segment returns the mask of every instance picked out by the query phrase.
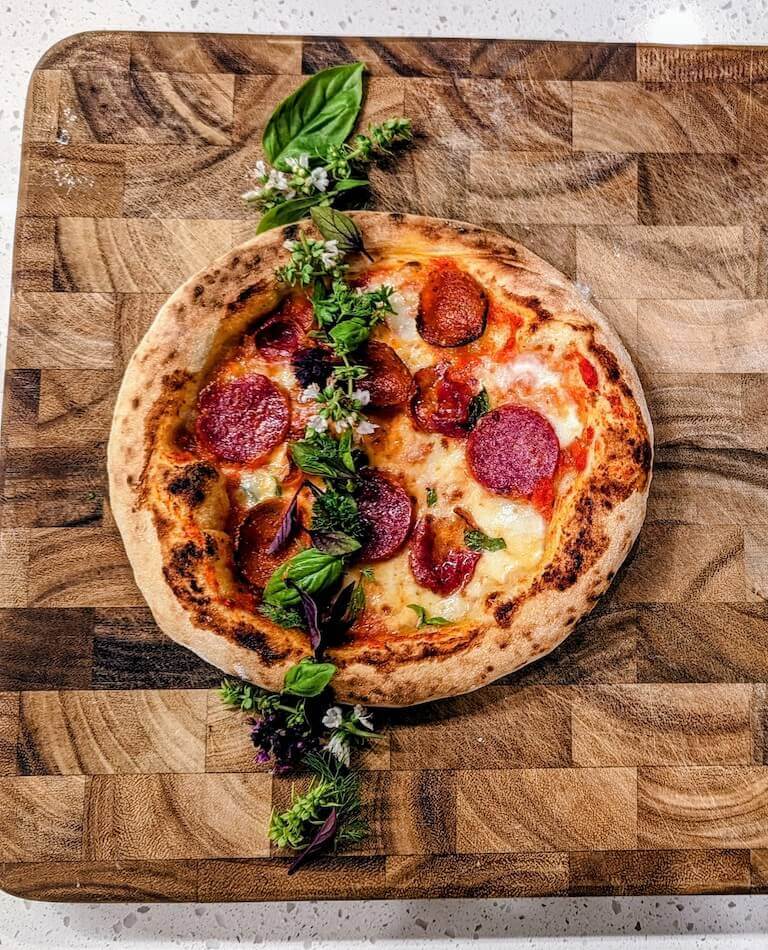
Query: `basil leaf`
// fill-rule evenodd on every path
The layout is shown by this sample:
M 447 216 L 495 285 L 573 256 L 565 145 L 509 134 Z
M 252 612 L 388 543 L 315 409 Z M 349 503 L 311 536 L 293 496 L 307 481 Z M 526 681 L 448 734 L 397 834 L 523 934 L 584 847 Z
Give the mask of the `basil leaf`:
M 318 663 L 312 659 L 306 658 L 286 671 L 283 687 L 283 692 L 302 697 L 309 698 L 319 696 L 328 685 L 336 672 L 336 667 L 330 663 Z
M 265 154 L 272 165 L 281 166 L 286 158 L 304 153 L 317 156 L 330 145 L 341 145 L 352 131 L 361 106 L 363 93 L 362 80 L 364 66 L 360 62 L 326 69 L 311 77 L 275 109 L 265 128 L 262 141 Z
M 359 317 L 353 317 L 342 321 L 330 329 L 329 336 L 333 342 L 335 349 L 341 356 L 352 352 L 361 346 L 370 336 L 371 328 L 367 321 Z
M 329 204 L 312 208 L 311 213 L 312 221 L 326 240 L 335 240 L 340 250 L 344 253 L 366 253 L 362 236 L 354 221 L 347 215 L 334 209 Z
M 287 577 L 285 582 L 288 587 L 296 590 L 299 595 L 304 616 L 306 620 L 306 624 L 310 637 L 310 643 L 314 652 L 317 653 L 320 646 L 322 637 L 319 625 L 319 611 L 317 603 L 311 595 L 307 593 Z
M 487 391 L 484 386 L 479 393 L 473 397 L 469 404 L 468 415 L 468 425 L 470 429 L 474 428 L 479 420 L 483 416 L 490 410 L 490 401 Z
M 334 186 L 334 193 L 337 193 L 363 187 L 370 187 L 370 182 L 366 179 L 353 179 L 342 179 L 336 182 Z
M 343 556 L 355 552 L 361 548 L 360 542 L 346 533 L 339 531 L 309 531 L 312 541 L 315 548 L 324 553 L 336 556 Z
M 406 605 L 415 612 L 417 616 L 417 629 L 427 626 L 443 626 L 451 624 L 453 622 L 443 617 L 435 616 L 429 617 L 426 610 L 422 605 L 415 604 Z
M 351 430 L 347 430 L 342 435 L 338 444 L 339 457 L 342 463 L 349 473 L 354 474 L 356 467 L 353 452 L 353 436 Z
M 287 542 L 300 522 L 297 513 L 298 498 L 304 486 L 302 482 L 294 495 L 284 514 L 275 536 L 267 548 L 266 553 L 270 555 L 276 554 Z
M 313 855 L 321 851 L 331 844 L 336 835 L 338 826 L 337 808 L 333 807 L 308 844 L 288 867 L 287 875 L 291 876 Z
M 290 450 L 293 461 L 303 472 L 329 479 L 350 478 L 355 473 L 355 463 L 350 444 L 345 443 L 344 438 L 338 441 L 324 434 L 318 434 L 290 444 Z
M 331 587 L 341 578 L 343 571 L 343 562 L 341 558 L 326 554 L 313 548 L 308 548 L 301 551 L 282 564 L 275 570 L 265 586 L 263 597 L 265 603 L 281 607 L 296 607 L 301 600 L 298 590 L 286 584 L 286 578 L 309 594 L 317 594 Z
M 438 498 L 437 491 L 432 487 L 428 487 L 426 493 L 426 502 L 428 507 L 434 506 L 437 502 Z
M 506 543 L 503 538 L 492 538 L 479 529 L 469 529 L 465 531 L 464 540 L 466 547 L 475 552 L 484 551 L 494 551 L 506 548 Z
M 320 193 L 310 196 L 288 200 L 269 209 L 261 218 L 256 229 L 257 234 L 262 233 L 276 227 L 293 223 L 303 218 L 312 207 L 326 200 L 328 196 L 324 193 Z

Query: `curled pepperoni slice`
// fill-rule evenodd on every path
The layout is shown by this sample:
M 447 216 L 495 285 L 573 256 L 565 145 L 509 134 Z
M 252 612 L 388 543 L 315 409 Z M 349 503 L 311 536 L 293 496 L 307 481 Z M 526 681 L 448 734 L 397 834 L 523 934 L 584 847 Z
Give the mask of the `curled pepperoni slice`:
M 356 497 L 360 513 L 369 527 L 369 536 L 359 553 L 360 558 L 365 561 L 380 561 L 391 557 L 405 542 L 411 529 L 412 517 L 412 502 L 405 490 L 394 481 L 378 472 L 370 471 L 363 474 L 360 488 Z
M 495 409 L 484 415 L 471 434 L 467 446 L 467 457 L 470 468 L 476 480 L 495 493 L 532 498 L 543 483 L 551 481 L 557 467 L 560 451 L 559 443 L 553 427 L 541 414 L 527 407 L 509 404 Z
M 485 330 L 487 310 L 487 299 L 483 290 L 473 277 L 448 260 L 437 264 L 431 271 L 421 291 L 417 323 L 417 328 L 422 338 L 432 345 L 440 347 L 455 347 L 467 344 L 479 338 Z
M 464 437 L 468 434 L 470 404 L 475 394 L 476 384 L 470 379 L 455 370 L 445 361 L 419 371 L 414 375 L 417 391 L 412 401 L 413 414 L 420 428 L 428 432 L 436 432 L 455 437 Z
M 438 548 L 433 516 L 426 515 L 417 522 L 410 544 L 409 563 L 414 577 L 419 584 L 436 594 L 449 595 L 463 587 L 472 577 L 481 554 L 463 547 L 449 547 L 441 553 Z
M 235 541 L 235 560 L 240 572 L 250 584 L 259 588 L 264 587 L 274 571 L 280 564 L 299 550 L 302 546 L 299 538 L 295 537 L 277 553 L 270 555 L 267 551 L 277 532 L 290 501 L 279 498 L 271 498 L 257 505 L 248 511 L 236 530 Z
M 271 380 L 260 374 L 252 374 L 225 381 L 213 381 L 199 393 L 196 434 L 199 445 L 221 460 L 235 462 L 255 462 L 264 458 L 285 439 L 290 424 L 290 409 L 285 395 Z
M 376 407 L 388 407 L 402 405 L 410 398 L 413 388 L 413 381 L 409 370 L 394 350 L 386 344 L 372 340 L 366 346 L 360 361 L 368 368 L 368 373 L 361 383 L 362 387 L 370 392 L 371 404 Z
M 307 298 L 299 296 L 291 296 L 286 298 L 278 309 L 262 321 L 254 332 L 254 342 L 262 357 L 269 362 L 281 362 L 289 359 L 299 349 L 312 322 L 313 312 L 311 303 Z

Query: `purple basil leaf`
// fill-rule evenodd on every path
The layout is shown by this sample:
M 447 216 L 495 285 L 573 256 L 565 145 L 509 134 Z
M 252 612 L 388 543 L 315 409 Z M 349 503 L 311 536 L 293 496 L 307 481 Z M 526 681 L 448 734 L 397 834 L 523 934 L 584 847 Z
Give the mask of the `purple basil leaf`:
M 338 816 L 335 808 L 333 808 L 310 842 L 291 864 L 288 870 L 288 875 L 294 874 L 299 868 L 303 864 L 314 855 L 321 851 L 334 840 L 338 827 Z
M 272 555 L 277 554 L 287 542 L 298 524 L 298 520 L 296 516 L 298 499 L 300 493 L 305 484 L 302 482 L 293 497 L 282 519 L 276 535 L 270 544 L 267 549 L 267 554 Z
M 343 629 L 349 625 L 348 618 L 349 608 L 356 584 L 354 582 L 350 582 L 336 594 L 330 604 L 325 618 L 326 622 L 330 627 Z
M 314 598 L 297 584 L 289 578 L 285 578 L 285 582 L 286 586 L 292 588 L 298 592 L 307 624 L 308 631 L 310 636 L 310 642 L 313 650 L 316 654 L 320 648 L 321 640 L 321 636 L 318 605 Z
M 343 532 L 339 531 L 309 531 L 314 546 L 323 553 L 337 556 L 341 556 L 349 554 L 359 550 L 361 546 L 360 542 Z

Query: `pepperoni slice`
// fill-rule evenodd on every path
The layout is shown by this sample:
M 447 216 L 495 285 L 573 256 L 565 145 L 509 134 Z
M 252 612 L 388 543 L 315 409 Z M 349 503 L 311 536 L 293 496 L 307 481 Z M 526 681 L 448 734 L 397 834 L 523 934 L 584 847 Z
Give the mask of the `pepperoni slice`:
M 196 432 L 198 443 L 220 460 L 243 463 L 262 460 L 285 439 L 290 424 L 290 409 L 285 395 L 271 380 L 260 374 L 252 374 L 225 381 L 213 381 L 199 393 Z
M 257 505 L 247 512 L 236 531 L 235 539 L 235 560 L 240 572 L 249 583 L 258 588 L 264 587 L 272 574 L 277 567 L 301 548 L 302 544 L 299 537 L 295 537 L 276 554 L 270 555 L 267 551 L 277 532 L 290 501 L 279 498 L 271 498 Z
M 358 554 L 363 561 L 380 561 L 391 557 L 405 542 L 411 529 L 412 517 L 412 502 L 405 490 L 396 482 L 376 471 L 370 471 L 363 474 L 360 488 L 356 497 L 360 513 L 370 527 L 369 536 Z
M 412 402 L 413 414 L 420 428 L 428 432 L 436 432 L 455 437 L 464 437 L 468 434 L 470 404 L 475 394 L 476 383 L 454 369 L 445 361 L 418 371 L 415 375 L 417 390 Z
M 422 338 L 432 345 L 440 347 L 455 347 L 467 344 L 479 338 L 485 330 L 487 310 L 487 299 L 483 290 L 473 277 L 448 260 L 437 264 L 431 271 L 421 291 L 417 323 L 417 328 Z
M 414 577 L 419 584 L 436 594 L 449 595 L 463 587 L 472 577 L 481 554 L 463 547 L 450 547 L 441 554 L 438 549 L 433 517 L 427 514 L 417 522 L 410 544 L 409 563 Z
M 264 319 L 254 332 L 254 342 L 262 357 L 269 362 L 282 362 L 289 359 L 299 349 L 312 322 L 313 312 L 311 302 L 304 296 L 290 296 L 284 300 L 279 309 Z
M 483 416 L 469 438 L 467 446 L 467 457 L 470 468 L 476 480 L 495 493 L 531 498 L 542 483 L 552 479 L 558 463 L 560 448 L 556 434 L 550 423 L 539 413 L 527 407 L 510 404 L 495 409 Z
M 409 399 L 413 390 L 413 381 L 409 370 L 394 350 L 386 344 L 371 340 L 364 349 L 361 361 L 369 370 L 360 385 L 370 393 L 371 405 L 378 407 L 388 407 L 401 405 Z

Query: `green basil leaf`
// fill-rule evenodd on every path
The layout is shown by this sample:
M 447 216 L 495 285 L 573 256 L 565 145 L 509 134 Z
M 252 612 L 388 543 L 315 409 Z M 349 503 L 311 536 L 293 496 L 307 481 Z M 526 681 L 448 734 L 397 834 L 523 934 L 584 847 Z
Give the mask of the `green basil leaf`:
M 346 140 L 353 128 L 361 106 L 363 90 L 362 80 L 364 66 L 360 62 L 326 69 L 311 77 L 275 109 L 265 128 L 262 141 L 265 154 L 271 165 L 282 166 L 286 158 L 306 153 L 316 157 L 330 145 L 340 145 Z
M 365 179 L 341 179 L 334 184 L 334 192 L 337 193 L 363 187 L 368 187 L 370 184 L 369 180 Z
M 311 216 L 314 224 L 326 240 L 335 240 L 340 250 L 345 253 L 365 253 L 365 249 L 362 235 L 352 218 L 328 205 L 311 208 Z
M 310 594 L 317 594 L 333 586 L 343 575 L 343 560 L 337 556 L 326 554 L 313 548 L 309 548 L 299 552 L 276 569 L 265 586 L 263 597 L 265 603 L 281 607 L 296 607 L 301 601 L 300 594 L 295 588 L 284 583 L 287 577 L 296 586 Z
M 355 474 L 356 466 L 353 451 L 353 436 L 351 430 L 347 429 L 342 435 L 338 443 L 338 449 L 340 461 L 349 473 Z
M 323 192 L 306 197 L 291 199 L 275 206 L 267 211 L 261 218 L 256 229 L 256 233 L 262 233 L 275 227 L 282 226 L 293 223 L 305 217 L 308 211 L 327 197 Z
M 479 420 L 483 416 L 490 410 L 490 402 L 487 390 L 483 387 L 479 393 L 473 397 L 469 404 L 468 415 L 468 425 L 470 429 L 474 428 Z
M 440 616 L 435 616 L 429 617 L 426 610 L 422 605 L 415 604 L 406 605 L 415 612 L 417 616 L 417 629 L 426 626 L 443 626 L 451 624 L 453 622 Z
M 283 687 L 283 692 L 293 695 L 308 698 L 316 697 L 324 691 L 336 672 L 336 667 L 330 663 L 318 663 L 311 659 L 306 658 L 287 670 L 285 675 Z
M 503 538 L 492 538 L 479 529 L 467 529 L 464 535 L 464 543 L 469 549 L 477 552 L 482 551 L 494 551 L 506 548 L 506 543 Z
M 346 432 L 339 441 L 325 434 L 317 434 L 290 444 L 290 451 L 294 462 L 303 472 L 329 479 L 349 478 L 355 473 L 355 463 L 351 446 L 351 432 L 349 443 L 345 441 Z
M 332 341 L 337 352 L 342 355 L 350 353 L 360 347 L 370 336 L 371 328 L 369 322 L 359 317 L 354 317 L 343 320 L 335 326 L 331 328 L 328 334 Z
M 313 545 L 316 549 L 324 553 L 336 556 L 343 556 L 354 552 L 360 549 L 361 545 L 359 541 L 347 534 L 341 531 L 309 531 Z
M 426 491 L 426 502 L 428 507 L 432 507 L 436 504 L 438 499 L 438 495 L 436 489 L 432 487 L 428 487 Z

